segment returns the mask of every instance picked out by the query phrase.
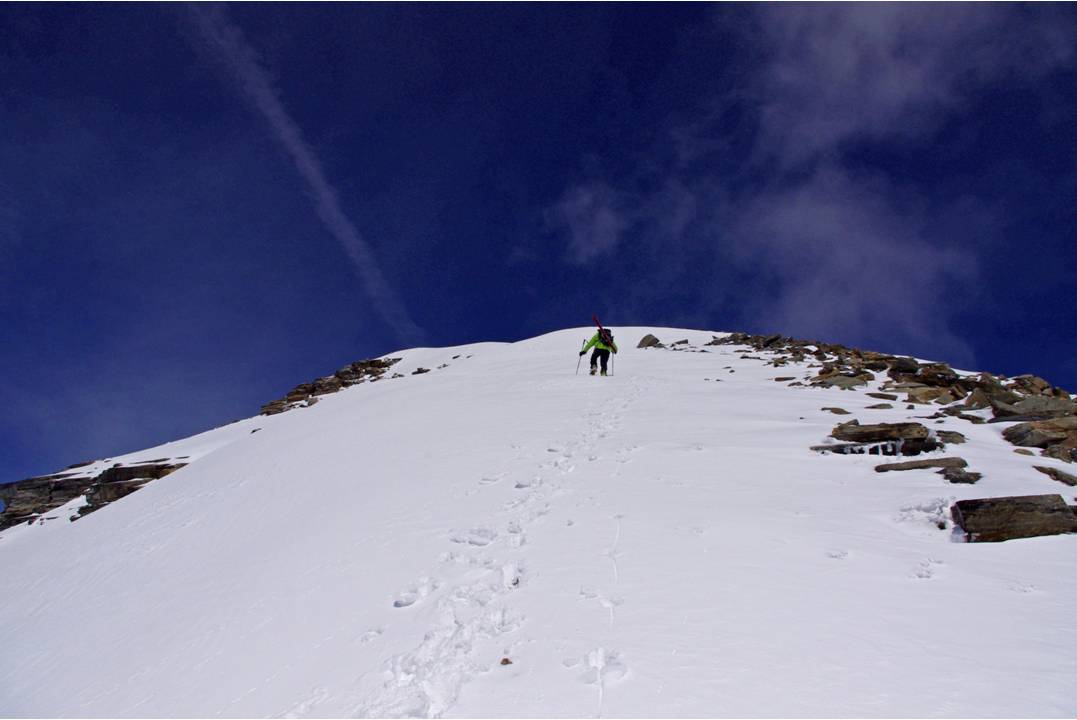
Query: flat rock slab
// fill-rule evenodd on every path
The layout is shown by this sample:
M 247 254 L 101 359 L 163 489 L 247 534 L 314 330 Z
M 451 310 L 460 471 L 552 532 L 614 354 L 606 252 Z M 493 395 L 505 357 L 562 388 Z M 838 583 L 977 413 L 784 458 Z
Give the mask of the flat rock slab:
M 1006 428 L 1002 434 L 1005 439 L 1015 445 L 1027 447 L 1039 447 L 1044 448 L 1052 444 L 1064 442 L 1071 439 L 1077 441 L 1077 415 L 1052 420 L 1025 422 Z
M 883 464 L 875 467 L 876 472 L 898 471 L 931 468 L 965 468 L 968 464 L 964 459 L 955 457 L 956 458 L 943 458 Z
M 889 401 L 896 401 L 898 398 L 898 396 L 893 394 L 878 392 L 867 392 L 866 395 L 873 398 Z
M 838 425 L 832 432 L 831 436 L 838 440 L 853 442 L 879 442 L 893 440 L 925 439 L 929 437 L 929 432 L 927 427 L 919 423 L 901 423 L 860 425 L 857 420 Z
M 1053 479 L 1070 486 L 1077 486 L 1077 477 L 1069 473 L 1063 471 L 1056 468 L 1044 466 L 1032 466 L 1037 470 L 1047 475 Z
M 862 444 L 881 443 L 894 443 L 897 447 L 895 452 L 887 452 L 883 454 L 917 455 L 922 452 L 931 451 L 939 448 L 941 444 L 932 434 L 927 427 L 919 423 L 889 423 L 862 425 L 856 420 L 837 425 L 830 434 L 837 440 Z
M 968 542 L 999 542 L 1012 539 L 1072 533 L 1077 527 L 1077 520 L 1073 512 L 1059 494 L 960 500 L 951 507 L 951 514 L 955 522 L 965 533 Z

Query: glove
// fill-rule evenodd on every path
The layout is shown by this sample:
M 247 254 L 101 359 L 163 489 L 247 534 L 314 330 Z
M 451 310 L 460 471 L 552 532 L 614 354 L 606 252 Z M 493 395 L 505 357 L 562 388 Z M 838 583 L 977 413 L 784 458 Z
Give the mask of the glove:
M 585 355 L 586 353 L 586 351 L 580 351 L 579 354 L 581 357 Z

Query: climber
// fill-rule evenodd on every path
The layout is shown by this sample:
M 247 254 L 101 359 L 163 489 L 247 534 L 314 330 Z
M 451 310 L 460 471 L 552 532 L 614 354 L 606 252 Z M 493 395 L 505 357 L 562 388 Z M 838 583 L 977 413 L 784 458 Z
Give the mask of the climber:
M 595 348 L 590 360 L 590 374 L 595 376 L 599 360 L 601 361 L 601 375 L 606 377 L 608 361 L 611 351 L 615 354 L 619 351 L 614 341 L 612 331 L 608 328 L 600 328 L 579 353 L 582 358 L 591 347 Z

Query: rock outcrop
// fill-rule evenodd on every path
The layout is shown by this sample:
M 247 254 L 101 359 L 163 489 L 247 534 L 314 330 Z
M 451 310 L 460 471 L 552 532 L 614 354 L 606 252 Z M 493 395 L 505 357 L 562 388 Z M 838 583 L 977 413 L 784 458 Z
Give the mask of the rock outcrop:
M 922 363 L 913 358 L 862 350 L 831 343 L 793 339 L 779 335 L 757 335 L 735 332 L 723 337 L 714 336 L 708 345 L 740 345 L 771 355 L 770 359 L 759 357 L 770 365 L 781 366 L 791 362 L 816 361 L 819 371 L 810 384 L 815 387 L 854 390 L 876 379 L 875 372 L 887 373 L 880 392 L 867 393 L 872 397 L 893 401 L 899 392 L 905 393 L 909 408 L 930 404 L 943 406 L 933 418 L 955 417 L 976 424 L 987 422 L 1022 423 L 1004 431 L 1004 436 L 1016 445 L 1040 448 L 1043 456 L 1077 463 L 1077 423 L 1077 404 L 1069 392 L 1033 374 L 1008 378 L 984 372 L 977 375 L 960 373 L 945 363 Z M 977 411 L 990 411 L 992 419 L 986 419 Z M 840 448 L 831 447 L 827 451 L 842 452 Z
M 1043 455 L 1070 462 L 1077 458 L 1077 416 L 1070 415 L 1054 419 L 1022 422 L 1005 429 L 1002 434 L 1006 440 L 1020 447 L 1034 447 L 1043 449 Z
M 282 398 L 265 404 L 259 412 L 263 415 L 273 415 L 300 407 L 306 407 L 315 403 L 317 396 L 334 393 L 353 385 L 380 380 L 389 369 L 401 359 L 389 358 L 387 359 L 369 359 L 352 363 L 342 368 L 332 375 L 316 379 L 312 382 L 298 385 Z
M 1077 529 L 1077 521 L 1072 510 L 1059 495 L 1035 495 L 983 499 L 961 500 L 951 507 L 952 520 L 964 531 L 967 542 L 998 542 L 1012 539 L 1069 533 Z
M 80 517 L 95 511 L 135 491 L 151 481 L 168 475 L 187 464 L 162 459 L 128 465 L 115 465 L 95 475 L 83 473 L 62 473 L 31 478 L 0 486 L 0 498 L 6 506 L 0 516 L 0 530 L 25 522 L 32 522 L 48 512 L 84 495 L 88 503 L 78 510 Z

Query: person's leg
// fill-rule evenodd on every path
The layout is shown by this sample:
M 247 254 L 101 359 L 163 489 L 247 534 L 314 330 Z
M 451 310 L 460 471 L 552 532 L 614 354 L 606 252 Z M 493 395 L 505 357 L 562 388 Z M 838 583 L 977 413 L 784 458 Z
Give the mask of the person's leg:
M 601 368 L 601 372 L 604 376 L 607 372 L 607 368 L 608 362 L 610 355 L 610 351 L 606 350 L 600 351 Z
M 590 372 L 593 376 L 597 369 L 598 359 L 601 355 L 601 351 L 597 346 L 594 350 L 590 359 Z

